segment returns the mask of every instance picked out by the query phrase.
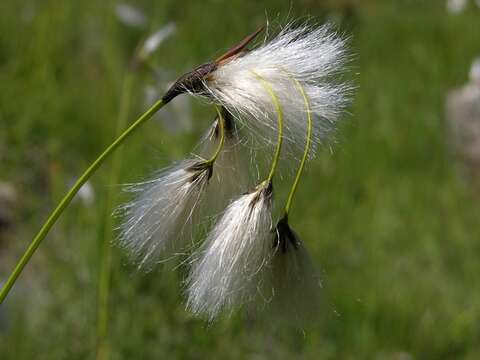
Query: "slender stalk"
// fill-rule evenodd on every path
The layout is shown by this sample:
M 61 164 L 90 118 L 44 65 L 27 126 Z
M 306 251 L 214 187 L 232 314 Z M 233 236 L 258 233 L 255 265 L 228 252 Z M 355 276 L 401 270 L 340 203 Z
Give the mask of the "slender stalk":
M 207 161 L 208 164 L 212 164 L 215 162 L 219 155 L 224 145 L 225 139 L 225 121 L 218 106 L 214 105 L 218 115 L 218 121 L 220 132 L 220 141 L 214 153 L 211 158 Z
M 111 280 L 112 254 L 110 243 L 113 233 L 113 218 L 111 214 L 114 203 L 114 192 L 111 187 L 107 192 L 107 195 L 103 236 L 100 250 L 98 296 L 97 301 L 97 334 L 96 332 L 97 351 L 96 358 L 105 360 L 109 358 L 108 333 L 109 301 L 110 284 Z M 123 85 L 118 116 L 116 126 L 115 135 L 118 136 L 126 125 L 130 104 L 131 92 L 135 77 L 133 71 L 129 70 L 126 74 Z M 120 170 L 121 169 L 122 149 L 119 149 L 112 159 L 112 163 L 109 176 L 109 184 L 117 184 Z
M 271 168 L 267 179 L 263 182 L 268 183 L 272 180 L 279 162 L 281 151 L 283 139 L 283 111 L 279 100 L 275 92 L 271 86 L 266 79 L 254 71 L 251 72 L 262 82 L 262 85 L 271 97 L 277 112 L 277 121 L 278 125 L 277 136 L 277 144 L 275 153 L 272 162 Z
M 303 97 L 307 113 L 307 129 L 306 142 L 302 159 L 298 170 L 293 184 L 289 194 L 287 200 L 284 211 L 287 216 L 292 204 L 293 198 L 297 189 L 301 177 L 303 173 L 310 149 L 312 140 L 312 118 L 310 106 L 308 98 L 303 87 L 300 82 L 292 77 L 292 78 Z
M 161 108 L 166 104 L 160 99 L 148 110 L 142 115 L 114 141 L 85 171 L 60 202 L 51 214 L 32 241 L 12 272 L 0 293 L 0 305 L 4 301 L 10 290 L 40 244 L 60 216 L 82 186 L 95 172 L 106 159 L 111 154 L 137 129 L 145 122 L 149 119 Z

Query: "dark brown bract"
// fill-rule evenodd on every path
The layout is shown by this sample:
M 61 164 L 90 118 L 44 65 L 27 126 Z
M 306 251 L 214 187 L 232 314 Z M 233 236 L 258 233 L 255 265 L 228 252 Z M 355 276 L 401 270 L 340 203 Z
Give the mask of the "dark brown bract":
M 205 83 L 210 75 L 221 65 L 239 56 L 248 44 L 265 28 L 262 26 L 253 33 L 248 36 L 235 46 L 214 61 L 203 64 L 197 67 L 193 70 L 186 73 L 176 80 L 176 82 L 171 86 L 162 99 L 164 103 L 168 103 L 177 96 L 185 92 L 189 92 L 201 95 L 206 95 Z
M 282 253 L 284 254 L 292 247 L 297 250 L 299 242 L 297 235 L 295 233 L 290 227 L 288 223 L 288 216 L 284 215 L 278 222 L 275 230 L 274 230 L 276 234 L 274 242 L 273 247 L 279 247 Z

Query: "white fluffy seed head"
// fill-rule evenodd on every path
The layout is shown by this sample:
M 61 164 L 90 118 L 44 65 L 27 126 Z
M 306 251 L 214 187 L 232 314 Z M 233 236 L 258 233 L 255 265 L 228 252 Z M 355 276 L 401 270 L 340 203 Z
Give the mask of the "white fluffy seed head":
M 346 48 L 346 40 L 337 34 L 327 25 L 315 28 L 307 25 L 297 27 L 288 26 L 270 41 L 244 55 L 222 63 L 208 79 L 205 85 L 214 101 L 225 107 L 247 126 L 267 139 L 271 140 L 275 134 L 272 130 L 277 128 L 277 115 L 270 95 L 256 75 L 257 74 L 266 80 L 279 98 L 284 114 L 285 139 L 295 150 L 303 150 L 307 126 L 305 101 L 295 81 L 299 82 L 307 95 L 314 121 L 314 143 L 321 143 L 335 130 L 337 121 L 348 101 L 348 94 L 351 87 L 334 79 L 343 69 L 348 58 Z
M 261 271 L 268 262 L 272 247 L 271 238 L 271 188 L 263 186 L 250 193 L 245 194 L 230 204 L 223 215 L 214 227 L 208 236 L 204 247 L 194 259 L 191 272 L 187 280 L 188 292 L 187 307 L 197 314 L 202 314 L 212 320 L 223 310 L 231 309 L 255 298 L 261 276 Z
M 265 307 L 268 313 L 272 318 L 274 322 L 285 325 L 302 328 L 320 320 L 322 313 L 322 288 L 320 278 L 316 268 L 307 250 L 295 234 L 296 246 L 290 244 L 285 250 L 280 246 L 275 247 L 268 268 L 264 273 L 264 278 L 259 307 Z
M 185 249 L 189 241 L 193 241 L 192 232 L 192 225 L 200 209 L 210 174 L 211 169 L 202 166 L 202 160 L 188 159 L 162 171 L 151 180 L 129 186 L 125 189 L 137 195 L 133 200 L 118 209 L 117 213 L 124 218 L 123 222 L 120 227 L 119 243 L 126 248 L 140 267 L 149 267 L 159 261 L 168 259 L 179 252 Z

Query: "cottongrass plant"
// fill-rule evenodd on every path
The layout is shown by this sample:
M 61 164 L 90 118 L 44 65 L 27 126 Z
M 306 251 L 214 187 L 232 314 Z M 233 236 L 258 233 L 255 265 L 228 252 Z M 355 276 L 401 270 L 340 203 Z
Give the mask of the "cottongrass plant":
M 217 68 L 204 81 L 205 91 L 200 93 L 225 107 L 241 122 L 268 140 L 272 139 L 277 127 L 275 110 L 268 92 L 258 79 L 260 75 L 268 83 L 277 95 L 284 110 L 284 137 L 288 144 L 293 145 L 293 150 L 303 150 L 307 124 L 302 114 L 306 114 L 303 96 L 299 96 L 297 82 L 301 84 L 309 100 L 313 126 L 311 138 L 314 145 L 326 140 L 336 128 L 335 123 L 348 101 L 348 94 L 352 88 L 347 84 L 340 83 L 333 78 L 340 73 L 348 59 L 346 52 L 345 39 L 335 34 L 329 25 L 314 28 L 308 25 L 295 27 L 291 25 L 285 27 L 277 36 L 248 53 L 225 62 L 221 61 Z M 315 146 L 309 151 L 312 155 Z
M 249 201 L 251 195 L 257 198 L 258 187 L 253 193 L 242 196 L 229 206 L 208 237 L 199 259 L 194 259 L 192 272 L 187 280 L 188 292 L 187 306 L 196 313 L 203 313 L 212 321 L 223 308 L 231 309 L 259 298 L 271 303 L 272 308 L 287 310 L 292 319 L 301 321 L 315 312 L 320 301 L 320 281 L 306 249 L 296 233 L 289 227 L 288 216 L 306 162 L 316 145 L 334 131 L 337 118 L 346 102 L 349 85 L 324 82 L 340 70 L 345 61 L 344 41 L 325 27 L 310 31 L 307 26 L 296 29 L 286 28 L 272 41 L 245 55 L 235 59 L 216 70 L 204 84 L 208 94 L 248 125 L 252 124 L 261 131 L 272 128 L 277 136 L 277 146 L 269 176 L 258 188 L 268 187 L 268 201 L 256 202 Z M 283 214 L 275 227 L 268 226 L 272 221 L 271 203 L 273 178 L 279 159 L 283 140 L 297 148 L 303 148 L 300 165 L 286 203 Z M 275 115 L 277 120 L 275 128 L 271 123 Z
M 288 25 L 270 40 L 265 40 L 251 51 L 245 49 L 263 29 L 257 30 L 225 54 L 182 75 L 153 107 L 142 116 L 94 162 L 54 212 L 35 239 L 0 295 L 2 300 L 40 242 L 81 185 L 112 152 L 137 128 L 157 111 L 180 94 L 188 93 L 205 99 L 216 106 L 218 116 L 206 139 L 215 145 L 213 154 L 186 159 L 161 172 L 152 180 L 129 187 L 137 196 L 121 208 L 124 214 L 119 241 L 142 266 L 149 266 L 183 252 L 190 239 L 194 239 L 203 217 L 212 215 L 206 200 L 221 197 L 230 203 L 212 226 L 204 242 L 194 249 L 189 249 L 191 270 L 186 280 L 187 309 L 213 320 L 221 313 L 260 301 L 298 318 L 305 317 L 305 312 L 317 312 L 320 295 L 320 283 L 304 244 L 289 224 L 289 213 L 306 163 L 321 143 L 335 131 L 337 121 L 345 106 L 352 88 L 338 79 L 347 60 L 346 41 L 329 26 Z M 221 187 L 229 182 L 235 184 L 238 174 L 257 180 L 249 167 L 242 168 L 241 163 L 240 128 L 243 132 L 252 133 L 266 144 L 275 146 L 268 175 L 262 177 L 250 190 L 239 187 L 223 192 Z M 280 161 L 299 165 L 281 215 L 277 218 L 272 210 L 276 201 L 276 179 Z

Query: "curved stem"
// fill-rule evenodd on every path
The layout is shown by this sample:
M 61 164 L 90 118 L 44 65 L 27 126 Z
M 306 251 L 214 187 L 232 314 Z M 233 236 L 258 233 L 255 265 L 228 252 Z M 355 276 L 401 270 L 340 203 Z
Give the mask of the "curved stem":
M 86 170 L 68 192 L 51 214 L 40 230 L 32 241 L 20 260 L 17 264 L 0 293 L 0 305 L 4 301 L 10 290 L 28 262 L 44 238 L 68 205 L 82 186 L 94 173 L 106 159 L 113 152 L 138 128 L 146 121 L 152 117 L 157 111 L 165 105 L 164 100 L 159 100 L 148 110 L 141 116 L 114 141 Z
M 207 164 L 213 164 L 218 157 L 224 145 L 225 139 L 225 121 L 218 106 L 214 105 L 218 115 L 218 121 L 220 132 L 220 141 L 214 153 L 211 158 L 207 160 Z
M 277 113 L 278 130 L 277 131 L 277 144 L 275 153 L 272 162 L 271 168 L 268 176 L 265 182 L 268 183 L 272 180 L 276 170 L 280 156 L 282 146 L 283 138 L 283 111 L 279 100 L 275 92 L 271 86 L 266 80 L 266 79 L 254 71 L 252 69 L 252 73 L 261 81 L 264 88 L 268 93 L 271 97 Z
M 285 207 L 285 214 L 289 215 L 288 214 L 296 191 L 299 184 L 300 179 L 303 173 L 306 162 L 308 158 L 308 153 L 309 153 L 312 140 L 312 118 L 309 101 L 304 89 L 300 82 L 296 79 L 292 77 L 292 78 L 303 97 L 307 113 L 307 131 L 306 142 L 304 151 L 302 159 L 298 170 L 293 184 L 289 194 L 287 200 Z

